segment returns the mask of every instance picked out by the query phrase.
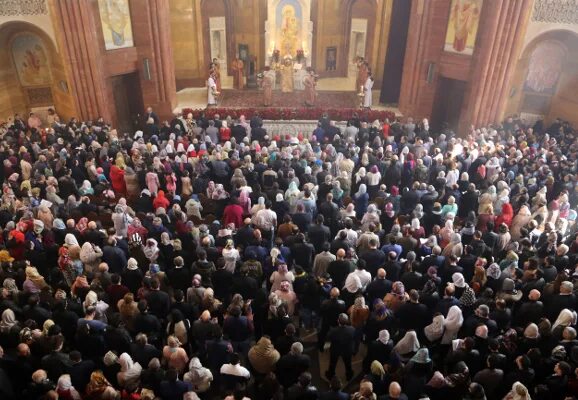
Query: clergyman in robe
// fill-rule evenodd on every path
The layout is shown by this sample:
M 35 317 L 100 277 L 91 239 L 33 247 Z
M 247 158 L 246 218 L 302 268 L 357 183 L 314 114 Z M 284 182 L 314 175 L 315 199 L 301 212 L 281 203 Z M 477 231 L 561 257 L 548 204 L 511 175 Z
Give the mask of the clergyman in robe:
M 235 58 L 232 63 L 233 77 L 233 85 L 235 89 L 243 89 L 244 84 L 243 83 L 243 78 L 244 64 L 242 60 L 237 58 Z
M 303 81 L 305 98 L 305 102 L 306 106 L 312 106 L 315 104 L 317 95 L 316 90 L 316 83 L 313 71 L 309 70 Z

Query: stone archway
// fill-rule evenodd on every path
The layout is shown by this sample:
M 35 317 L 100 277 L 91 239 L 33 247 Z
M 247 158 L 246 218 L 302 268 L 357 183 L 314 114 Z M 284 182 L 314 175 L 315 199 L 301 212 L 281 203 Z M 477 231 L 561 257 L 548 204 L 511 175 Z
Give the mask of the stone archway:
M 2 78 L 0 82 L 0 119 L 17 112 L 21 114 L 37 107 L 45 108 L 52 106 L 62 110 L 62 114 L 67 117 L 73 115 L 73 106 L 71 102 L 64 66 L 55 44 L 48 34 L 38 26 L 22 21 L 12 21 L 0 25 L 0 57 L 6 61 L 0 67 L 0 74 Z M 34 71 L 27 67 L 30 62 L 25 61 L 20 57 L 28 45 L 35 47 L 39 52 L 29 54 L 31 60 L 39 56 L 42 60 Z
M 578 89 L 578 39 L 578 33 L 564 29 L 547 31 L 536 36 L 526 45 L 516 66 L 515 77 L 506 110 L 506 115 L 518 114 L 529 123 L 539 119 L 544 119 L 547 123 L 558 117 L 577 123 L 578 119 L 575 115 L 575 111 L 578 105 L 575 94 Z

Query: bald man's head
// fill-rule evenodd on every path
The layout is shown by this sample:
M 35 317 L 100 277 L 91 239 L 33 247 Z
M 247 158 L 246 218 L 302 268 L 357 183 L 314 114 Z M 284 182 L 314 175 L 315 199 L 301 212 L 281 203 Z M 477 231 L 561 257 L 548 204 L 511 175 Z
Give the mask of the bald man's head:
M 20 343 L 17 347 L 17 351 L 18 355 L 22 357 L 26 357 L 30 355 L 30 349 L 28 345 L 24 343 Z
M 331 298 L 338 298 L 340 294 L 340 292 L 338 288 L 335 287 L 331 289 L 330 294 Z
M 339 249 L 336 254 L 336 257 L 340 259 L 341 259 L 345 258 L 346 253 L 344 249 Z
M 541 296 L 541 295 L 540 291 L 536 289 L 532 289 L 529 294 L 528 297 L 530 300 L 535 301 L 539 300 Z
M 390 398 L 396 399 L 400 397 L 401 393 L 401 386 L 395 381 L 391 383 L 389 387 L 389 394 Z
M 386 277 L 386 273 L 385 269 L 381 268 L 379 270 L 378 268 L 377 275 L 378 279 L 385 279 Z
M 211 319 L 211 315 L 209 311 L 208 310 L 204 310 L 200 317 L 200 318 L 202 321 L 207 322 Z

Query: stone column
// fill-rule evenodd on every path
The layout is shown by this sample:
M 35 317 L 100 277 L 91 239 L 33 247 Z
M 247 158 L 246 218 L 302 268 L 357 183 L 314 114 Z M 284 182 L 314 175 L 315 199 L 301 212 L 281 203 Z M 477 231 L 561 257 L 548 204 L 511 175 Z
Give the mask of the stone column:
M 480 31 L 478 35 L 478 42 L 473 56 L 469 87 L 464 106 L 464 112 L 460 122 L 460 127 L 465 130 L 470 124 L 481 126 L 500 121 L 511 86 L 512 76 L 522 49 L 522 44 L 532 8 L 533 0 L 511 0 L 502 2 L 484 2 L 481 18 Z
M 176 95 L 175 69 L 172 51 L 170 27 L 170 9 L 169 2 L 165 0 L 131 0 L 131 12 L 135 44 L 138 54 L 138 67 L 144 106 L 152 106 L 161 118 L 170 118 L 177 102 Z M 145 59 L 148 59 L 150 71 L 150 80 L 145 74 L 144 67 Z
M 62 59 L 66 61 L 67 74 L 71 80 L 70 89 L 72 93 L 80 119 L 85 120 L 102 116 L 107 120 L 111 120 L 114 103 L 106 98 L 105 76 L 101 46 L 98 45 L 94 16 L 95 8 L 98 14 L 97 4 L 90 0 L 51 0 L 49 4 L 56 29 L 55 30 L 59 48 L 62 53 Z

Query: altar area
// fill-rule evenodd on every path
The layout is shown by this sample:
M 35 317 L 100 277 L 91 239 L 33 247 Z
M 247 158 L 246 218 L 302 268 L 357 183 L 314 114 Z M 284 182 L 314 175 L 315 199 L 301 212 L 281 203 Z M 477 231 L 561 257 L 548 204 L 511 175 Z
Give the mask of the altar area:
M 369 35 L 373 28 L 369 19 L 371 12 L 360 13 L 344 6 L 341 11 L 350 10 L 344 20 L 331 21 L 335 33 L 320 34 L 330 23 L 319 19 L 319 12 L 311 0 L 267 0 L 266 8 L 261 9 L 259 17 L 264 27 L 257 46 L 241 44 L 247 39 L 236 39 L 227 16 L 219 17 L 210 15 L 205 29 L 209 31 L 209 36 L 206 60 L 212 60 L 218 64 L 218 83 L 217 108 L 262 108 L 266 103 L 268 108 L 306 107 L 305 83 L 313 76 L 315 80 L 316 99 L 311 107 L 322 109 L 340 108 L 357 109 L 361 106 L 360 90 L 357 60 L 371 50 Z M 178 109 L 205 109 L 207 105 L 207 87 L 185 87 L 177 92 Z M 399 114 L 397 110 L 379 105 L 380 87 L 376 84 L 372 93 L 373 102 L 372 109 L 393 111 Z M 266 81 L 272 100 L 268 103 L 263 101 L 264 91 L 262 85 Z M 238 66 L 241 60 L 243 67 L 241 77 Z

